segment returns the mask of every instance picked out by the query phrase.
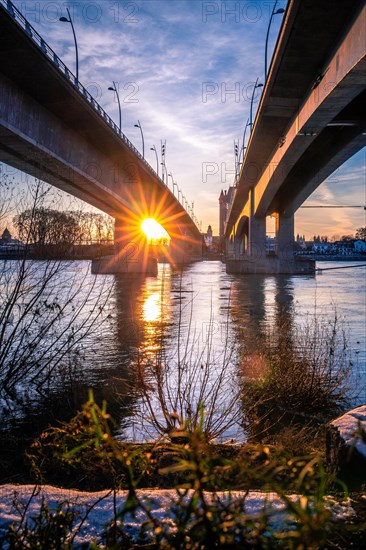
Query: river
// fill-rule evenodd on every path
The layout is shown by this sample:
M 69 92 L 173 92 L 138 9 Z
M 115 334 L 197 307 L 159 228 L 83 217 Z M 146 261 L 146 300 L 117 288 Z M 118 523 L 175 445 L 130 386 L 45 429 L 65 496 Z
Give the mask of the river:
M 242 376 L 258 377 L 263 374 L 262 348 L 290 331 L 293 339 L 298 328 L 321 320 L 329 325 L 336 315 L 347 335 L 352 366 L 353 405 L 366 403 L 366 269 L 355 262 L 323 262 L 316 264 L 323 270 L 314 276 L 279 275 L 275 276 L 253 275 L 238 276 L 226 273 L 224 264 L 218 261 L 204 261 L 187 266 L 181 271 L 172 269 L 168 264 L 159 264 L 158 277 L 97 276 L 98 280 L 111 287 L 107 305 L 108 317 L 106 323 L 87 336 L 74 364 L 64 368 L 62 381 L 52 387 L 50 393 L 38 397 L 28 408 L 25 417 L 19 416 L 11 421 L 14 427 L 17 422 L 27 422 L 28 428 L 70 417 L 86 399 L 88 387 L 93 388 L 96 400 L 100 402 L 105 399 L 123 437 L 141 439 L 155 435 L 153 430 L 143 429 L 130 419 L 137 416 L 144 423 L 150 412 L 143 407 L 137 390 L 138 382 L 137 369 L 147 369 L 154 363 L 158 351 L 164 350 L 165 383 L 173 411 L 179 384 L 191 399 L 198 399 L 197 392 L 203 376 L 207 374 L 204 400 L 208 400 L 216 390 L 216 404 L 223 411 L 237 382 L 238 370 Z M 84 278 L 83 287 L 95 277 L 90 274 L 90 262 L 65 262 L 63 281 L 67 272 L 69 281 Z M 220 387 L 215 387 L 215 380 L 224 364 L 227 376 Z M 177 380 L 177 357 L 183 367 L 181 378 Z M 232 426 L 221 436 L 226 437 L 235 435 Z M 188 382 L 193 380 L 195 387 L 187 389 Z M 153 401 L 153 408 L 158 409 L 158 402 Z

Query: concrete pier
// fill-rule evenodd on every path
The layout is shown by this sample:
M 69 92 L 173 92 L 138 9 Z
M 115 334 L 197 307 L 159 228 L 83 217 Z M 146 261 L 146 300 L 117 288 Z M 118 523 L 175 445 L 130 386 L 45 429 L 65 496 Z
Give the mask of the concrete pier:
M 158 272 L 158 263 L 156 257 L 148 257 L 145 261 L 139 260 L 134 262 L 128 261 L 128 258 L 122 258 L 115 254 L 113 255 L 95 259 L 92 260 L 91 271 L 94 274 L 141 274 L 153 276 L 156 276 Z

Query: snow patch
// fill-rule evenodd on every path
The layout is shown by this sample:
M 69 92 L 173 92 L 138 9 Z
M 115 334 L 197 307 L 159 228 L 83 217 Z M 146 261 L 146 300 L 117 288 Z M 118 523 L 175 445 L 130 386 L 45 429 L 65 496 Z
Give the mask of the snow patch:
M 73 490 L 62 489 L 47 485 L 40 487 L 35 491 L 34 486 L 26 485 L 8 485 L 0 486 L 0 537 L 5 534 L 9 524 L 20 521 L 20 512 L 14 507 L 14 496 L 24 506 L 28 506 L 26 514 L 28 519 L 37 516 L 40 510 L 41 500 L 43 496 L 50 510 L 55 509 L 59 503 L 67 502 L 80 513 L 73 531 L 78 531 L 73 542 L 76 546 L 93 541 L 100 541 L 106 525 L 113 517 L 113 495 L 112 491 L 84 492 Z M 276 493 L 267 493 L 259 491 L 252 491 L 248 492 L 234 491 L 230 493 L 216 493 L 222 499 L 239 499 L 245 497 L 243 512 L 247 515 L 256 515 L 265 510 L 271 512 L 273 518 L 271 522 L 274 529 L 285 529 L 289 522 L 284 503 Z M 174 528 L 174 505 L 177 501 L 178 496 L 175 490 L 145 489 L 137 491 L 139 498 L 149 505 L 150 511 L 155 518 L 165 523 L 165 526 Z M 355 514 L 349 501 L 339 502 L 327 497 L 326 505 L 332 512 L 333 517 L 338 520 L 345 519 Z M 142 523 L 148 519 L 141 509 L 136 512 L 135 517 L 129 516 L 124 525 L 124 531 L 136 540 Z M 127 496 L 127 491 L 118 491 L 116 500 L 117 510 L 121 508 Z M 298 501 L 301 497 L 297 495 L 291 495 L 291 500 Z M 79 527 L 88 510 L 90 510 L 80 528 Z
M 337 428 L 341 437 L 348 446 L 352 446 L 362 455 L 366 458 L 366 443 L 359 437 L 355 436 L 360 424 L 362 428 L 366 431 L 366 405 L 362 405 L 346 413 L 342 416 L 331 422 L 331 425 Z

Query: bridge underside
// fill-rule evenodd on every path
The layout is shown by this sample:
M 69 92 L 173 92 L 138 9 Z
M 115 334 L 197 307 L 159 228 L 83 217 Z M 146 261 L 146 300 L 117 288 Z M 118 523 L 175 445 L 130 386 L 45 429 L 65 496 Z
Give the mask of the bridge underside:
M 202 244 L 200 232 L 190 217 L 170 191 L 141 157 L 124 141 L 116 133 L 73 85 L 4 11 L 0 10 L 1 37 L 0 44 L 0 161 L 38 178 L 92 205 L 114 217 L 116 221 L 116 256 L 110 260 L 125 272 L 124 262 L 132 265 L 127 271 L 145 270 L 147 245 L 141 231 L 141 223 L 145 218 L 153 217 L 166 229 L 171 238 L 171 253 L 167 259 L 173 263 L 182 263 L 202 258 Z
M 322 182 L 347 160 L 366 145 L 365 117 L 366 91 L 366 8 L 364 2 L 354 2 L 349 6 L 348 21 L 342 20 L 337 12 L 335 20 L 324 10 L 319 12 L 313 24 L 309 20 L 313 8 L 318 9 L 310 0 L 293 0 L 290 6 L 260 104 L 226 226 L 227 270 L 233 272 L 302 273 L 312 271 L 315 266 L 310 262 L 301 262 L 294 257 L 294 213 Z M 320 36 L 320 49 L 311 53 L 309 60 L 305 58 L 299 69 L 293 66 L 294 57 L 300 59 L 298 50 L 301 39 L 311 29 Z M 270 215 L 276 218 L 276 248 L 268 254 L 266 250 L 266 217 Z M 302 71 L 298 86 L 289 87 L 289 82 L 298 69 Z M 344 9 L 343 2 L 336 0 L 328 7 L 332 10 Z M 282 123 L 281 133 L 277 132 L 272 120 L 277 117 Z M 322 39 L 327 46 L 321 54 Z M 286 95 L 293 90 L 293 101 Z M 286 36 L 288 27 L 293 30 Z

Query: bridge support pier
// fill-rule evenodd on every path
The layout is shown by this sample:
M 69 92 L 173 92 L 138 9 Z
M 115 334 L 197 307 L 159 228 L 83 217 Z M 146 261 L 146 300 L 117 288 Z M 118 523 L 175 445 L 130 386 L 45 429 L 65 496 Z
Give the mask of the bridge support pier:
M 114 255 L 95 259 L 92 262 L 91 273 L 100 274 L 140 274 L 156 276 L 158 271 L 157 263 L 157 259 L 150 254 L 149 248 L 146 237 L 141 230 L 140 225 L 127 219 L 121 219 L 117 218 L 115 221 L 114 242 Z
M 173 265 L 182 265 L 190 263 L 196 261 L 202 260 L 202 243 L 195 241 L 191 238 L 187 237 L 186 239 L 171 239 L 170 245 L 170 249 L 169 260 Z
M 277 257 L 281 260 L 290 261 L 294 260 L 294 216 L 286 217 L 279 213 L 276 217 L 276 253 Z
M 280 214 L 276 216 L 276 250 L 274 255 L 267 254 L 266 247 L 266 222 L 265 218 L 257 218 L 254 216 L 249 216 L 249 231 L 248 248 L 243 255 L 239 242 L 234 239 L 234 243 L 228 247 L 228 254 L 226 262 L 226 269 L 228 273 L 251 274 L 255 273 L 266 274 L 305 274 L 314 273 L 315 269 L 315 262 L 312 260 L 301 260 L 294 257 L 294 216 L 286 217 Z M 231 251 L 234 247 L 234 253 Z
M 253 214 L 249 219 L 249 234 L 247 256 L 251 258 L 254 262 L 255 261 L 262 258 L 266 256 L 266 222 L 265 218 L 256 218 Z

